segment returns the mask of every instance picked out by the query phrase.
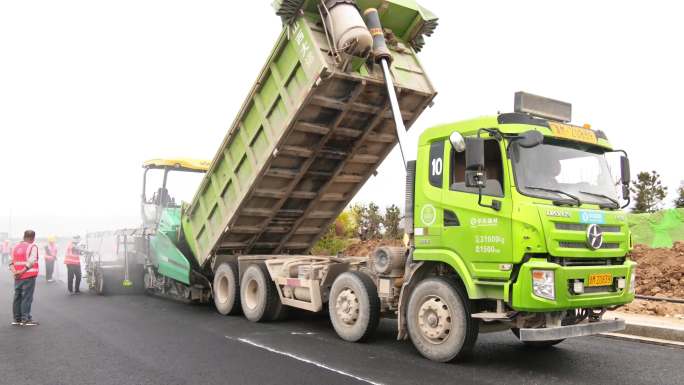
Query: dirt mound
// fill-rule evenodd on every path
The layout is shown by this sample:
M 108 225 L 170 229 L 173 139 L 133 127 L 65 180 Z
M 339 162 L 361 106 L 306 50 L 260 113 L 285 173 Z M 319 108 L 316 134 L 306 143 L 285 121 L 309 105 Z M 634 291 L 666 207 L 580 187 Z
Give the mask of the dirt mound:
M 401 240 L 369 240 L 367 241 L 356 241 L 350 244 L 342 253 L 343 255 L 348 256 L 358 256 L 362 257 L 366 256 L 370 256 L 376 248 L 383 246 L 402 246 L 403 244 Z
M 684 304 L 680 304 L 637 299 L 631 303 L 621 307 L 619 310 L 622 312 L 636 314 L 655 315 L 680 319 L 684 319 Z
M 684 298 L 684 242 L 676 242 L 671 249 L 652 249 L 642 245 L 636 245 L 630 257 L 638 263 L 636 279 L 637 279 L 637 294 L 653 296 Z

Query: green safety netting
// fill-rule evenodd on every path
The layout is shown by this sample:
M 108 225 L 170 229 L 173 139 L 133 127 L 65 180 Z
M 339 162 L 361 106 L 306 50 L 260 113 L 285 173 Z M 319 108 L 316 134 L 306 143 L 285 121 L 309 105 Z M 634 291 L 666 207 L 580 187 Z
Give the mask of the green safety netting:
M 655 248 L 672 248 L 674 241 L 684 241 L 684 209 L 669 209 L 654 213 L 638 214 L 629 214 L 627 219 L 631 230 L 634 244 L 643 244 Z

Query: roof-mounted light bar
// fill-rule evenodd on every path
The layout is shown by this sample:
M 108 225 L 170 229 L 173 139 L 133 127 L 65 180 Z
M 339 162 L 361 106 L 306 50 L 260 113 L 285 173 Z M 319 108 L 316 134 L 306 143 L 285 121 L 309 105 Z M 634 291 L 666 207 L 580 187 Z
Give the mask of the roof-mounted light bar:
M 515 112 L 529 114 L 534 116 L 567 123 L 572 120 L 572 104 L 523 92 L 517 92 L 515 95 Z

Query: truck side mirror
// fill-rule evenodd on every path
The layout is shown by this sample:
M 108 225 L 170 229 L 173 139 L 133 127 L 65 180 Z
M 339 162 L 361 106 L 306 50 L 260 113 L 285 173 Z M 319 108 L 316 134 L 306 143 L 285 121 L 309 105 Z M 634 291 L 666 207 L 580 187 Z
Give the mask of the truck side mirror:
M 484 140 L 481 138 L 465 138 L 466 152 L 465 156 L 466 160 L 466 187 L 482 188 L 485 187 L 486 183 L 485 157 L 484 150 Z
M 542 133 L 538 131 L 534 130 L 523 132 L 517 142 L 521 147 L 526 148 L 532 148 L 537 146 L 543 143 L 544 137 Z
M 630 192 L 629 187 L 630 182 L 631 178 L 630 165 L 629 158 L 625 156 L 622 156 L 620 161 L 621 167 L 621 173 L 622 189 L 623 199 L 628 200 Z

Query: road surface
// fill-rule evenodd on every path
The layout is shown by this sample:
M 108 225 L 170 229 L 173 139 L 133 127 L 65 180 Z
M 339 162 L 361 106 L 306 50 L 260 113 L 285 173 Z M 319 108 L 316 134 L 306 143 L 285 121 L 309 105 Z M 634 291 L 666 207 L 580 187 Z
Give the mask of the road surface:
M 548 350 L 538 351 L 524 347 L 507 332 L 481 335 L 472 358 L 463 363 L 437 364 L 422 358 L 408 341 L 396 342 L 394 336 L 395 322 L 384 320 L 376 337 L 368 344 L 350 344 L 338 339 L 324 315 L 308 321 L 299 316 L 279 323 L 253 324 L 240 317 L 222 317 L 209 306 L 193 306 L 147 296 L 120 296 L 100 297 L 85 293 L 79 296 L 68 296 L 63 282 L 48 284 L 41 279 L 37 287 L 33 316 L 41 322 L 41 326 L 18 328 L 10 325 L 12 287 L 8 273 L 1 271 L 0 279 L 0 384 L 16 385 L 29 384 L 71 385 L 82 384 L 453 384 L 682 384 L 684 349 L 672 348 L 597 337 L 574 339 Z

